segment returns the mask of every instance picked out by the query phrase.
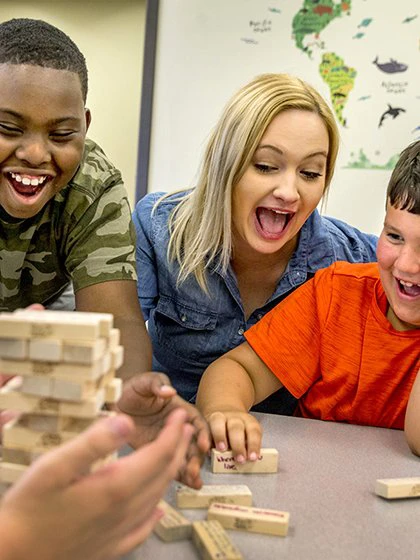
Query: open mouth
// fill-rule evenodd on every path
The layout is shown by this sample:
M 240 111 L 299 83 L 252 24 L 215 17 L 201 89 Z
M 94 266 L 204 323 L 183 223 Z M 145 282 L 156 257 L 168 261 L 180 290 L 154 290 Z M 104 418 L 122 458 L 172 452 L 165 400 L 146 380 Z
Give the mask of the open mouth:
M 15 191 L 20 195 L 24 197 L 32 197 L 38 194 L 45 186 L 51 179 L 51 176 L 45 175 L 36 176 L 34 175 L 29 175 L 11 172 L 7 172 L 7 178 L 10 184 Z
M 257 207 L 256 212 L 256 216 L 259 228 L 265 237 L 274 239 L 281 236 L 287 227 L 294 214 L 290 212 L 264 207 Z
M 410 297 L 416 297 L 420 296 L 420 284 L 417 284 L 397 279 L 397 283 L 399 288 L 399 291 L 403 294 Z

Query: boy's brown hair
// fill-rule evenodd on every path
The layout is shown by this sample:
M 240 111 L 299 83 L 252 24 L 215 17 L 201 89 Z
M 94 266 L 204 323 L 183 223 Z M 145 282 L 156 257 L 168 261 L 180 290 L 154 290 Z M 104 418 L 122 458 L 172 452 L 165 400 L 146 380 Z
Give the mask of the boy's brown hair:
M 391 176 L 387 191 L 387 201 L 395 208 L 407 211 L 414 214 L 420 214 L 420 139 L 403 150 Z

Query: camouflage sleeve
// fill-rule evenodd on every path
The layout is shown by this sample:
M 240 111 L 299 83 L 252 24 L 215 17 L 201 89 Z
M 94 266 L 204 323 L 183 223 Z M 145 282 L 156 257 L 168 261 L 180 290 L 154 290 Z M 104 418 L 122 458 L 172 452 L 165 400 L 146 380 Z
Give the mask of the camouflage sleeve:
M 87 158 L 81 172 L 77 175 L 75 183 L 72 187 L 74 196 L 79 196 L 77 208 L 73 202 L 75 210 L 71 217 L 72 225 L 66 240 L 66 267 L 72 279 L 75 291 L 88 286 L 112 280 L 137 280 L 135 256 L 135 231 L 132 223 L 130 207 L 120 173 L 114 167 L 105 174 L 103 169 L 98 171 L 98 163 L 103 164 L 97 151 L 91 158 L 96 166 L 95 170 L 90 169 L 92 162 Z M 87 196 L 80 196 L 82 192 Z

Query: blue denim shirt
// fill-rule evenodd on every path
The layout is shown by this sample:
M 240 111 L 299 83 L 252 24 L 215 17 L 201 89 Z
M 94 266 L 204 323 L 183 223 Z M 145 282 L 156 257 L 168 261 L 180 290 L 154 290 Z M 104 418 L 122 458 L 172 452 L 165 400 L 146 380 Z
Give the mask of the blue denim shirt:
M 165 193 L 150 193 L 137 203 L 133 216 L 137 237 L 136 255 L 138 274 L 138 294 L 153 346 L 153 369 L 166 373 L 181 396 L 187 400 L 194 401 L 201 375 L 209 364 L 223 354 L 245 341 L 243 334 L 287 295 L 314 275 L 317 270 L 328 266 L 338 260 L 353 262 L 367 262 L 376 260 L 375 254 L 377 237 L 363 233 L 336 219 L 321 217 L 317 211 L 313 212 L 301 229 L 298 245 L 271 298 L 246 320 L 235 275 L 231 268 L 224 275 L 213 267 L 208 277 L 209 296 L 202 292 L 194 277 L 190 277 L 177 288 L 176 284 L 179 268 L 176 262 L 168 262 L 167 256 L 168 238 L 168 218 L 180 197 L 179 193 L 172 195 L 152 213 L 153 205 Z M 290 413 L 292 409 L 290 402 L 283 404 L 277 400 L 277 405 L 262 410 L 279 413 Z

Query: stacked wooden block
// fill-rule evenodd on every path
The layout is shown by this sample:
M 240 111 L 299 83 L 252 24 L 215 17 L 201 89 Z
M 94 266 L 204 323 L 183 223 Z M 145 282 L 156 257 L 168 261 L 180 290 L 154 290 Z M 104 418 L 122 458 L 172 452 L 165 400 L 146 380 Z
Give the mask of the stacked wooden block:
M 207 520 L 190 521 L 177 509 L 162 501 L 158 506 L 164 511 L 164 515 L 155 526 L 155 533 L 163 540 L 168 542 L 191 538 L 196 546 L 202 558 L 209 560 L 217 559 L 238 560 L 242 558 L 241 553 L 231 541 L 225 529 L 241 530 L 253 533 L 261 533 L 280 536 L 287 536 L 289 521 L 289 512 L 252 507 L 253 500 L 251 491 L 247 485 L 205 485 L 198 491 L 185 486 L 178 486 L 176 493 L 176 506 L 180 509 L 207 509 Z M 239 464 L 234 461 L 231 451 L 222 453 L 212 449 L 212 471 L 219 474 L 242 473 L 247 474 L 276 473 L 278 468 L 278 452 L 274 449 L 262 449 L 257 461 Z
M 3 431 L 2 460 L 0 464 L 0 481 L 7 484 L 15 482 L 38 456 L 81 433 L 100 416 L 107 414 L 101 411 L 105 403 L 114 403 L 120 398 L 122 385 L 121 380 L 114 375 L 123 362 L 123 349 L 119 342 L 119 331 L 113 327 L 113 316 L 109 314 L 55 311 L 18 310 L 12 313 L 0 313 L 0 374 L 16 376 L 0 390 L 0 408 L 22 412 L 21 416 L 5 425 Z

